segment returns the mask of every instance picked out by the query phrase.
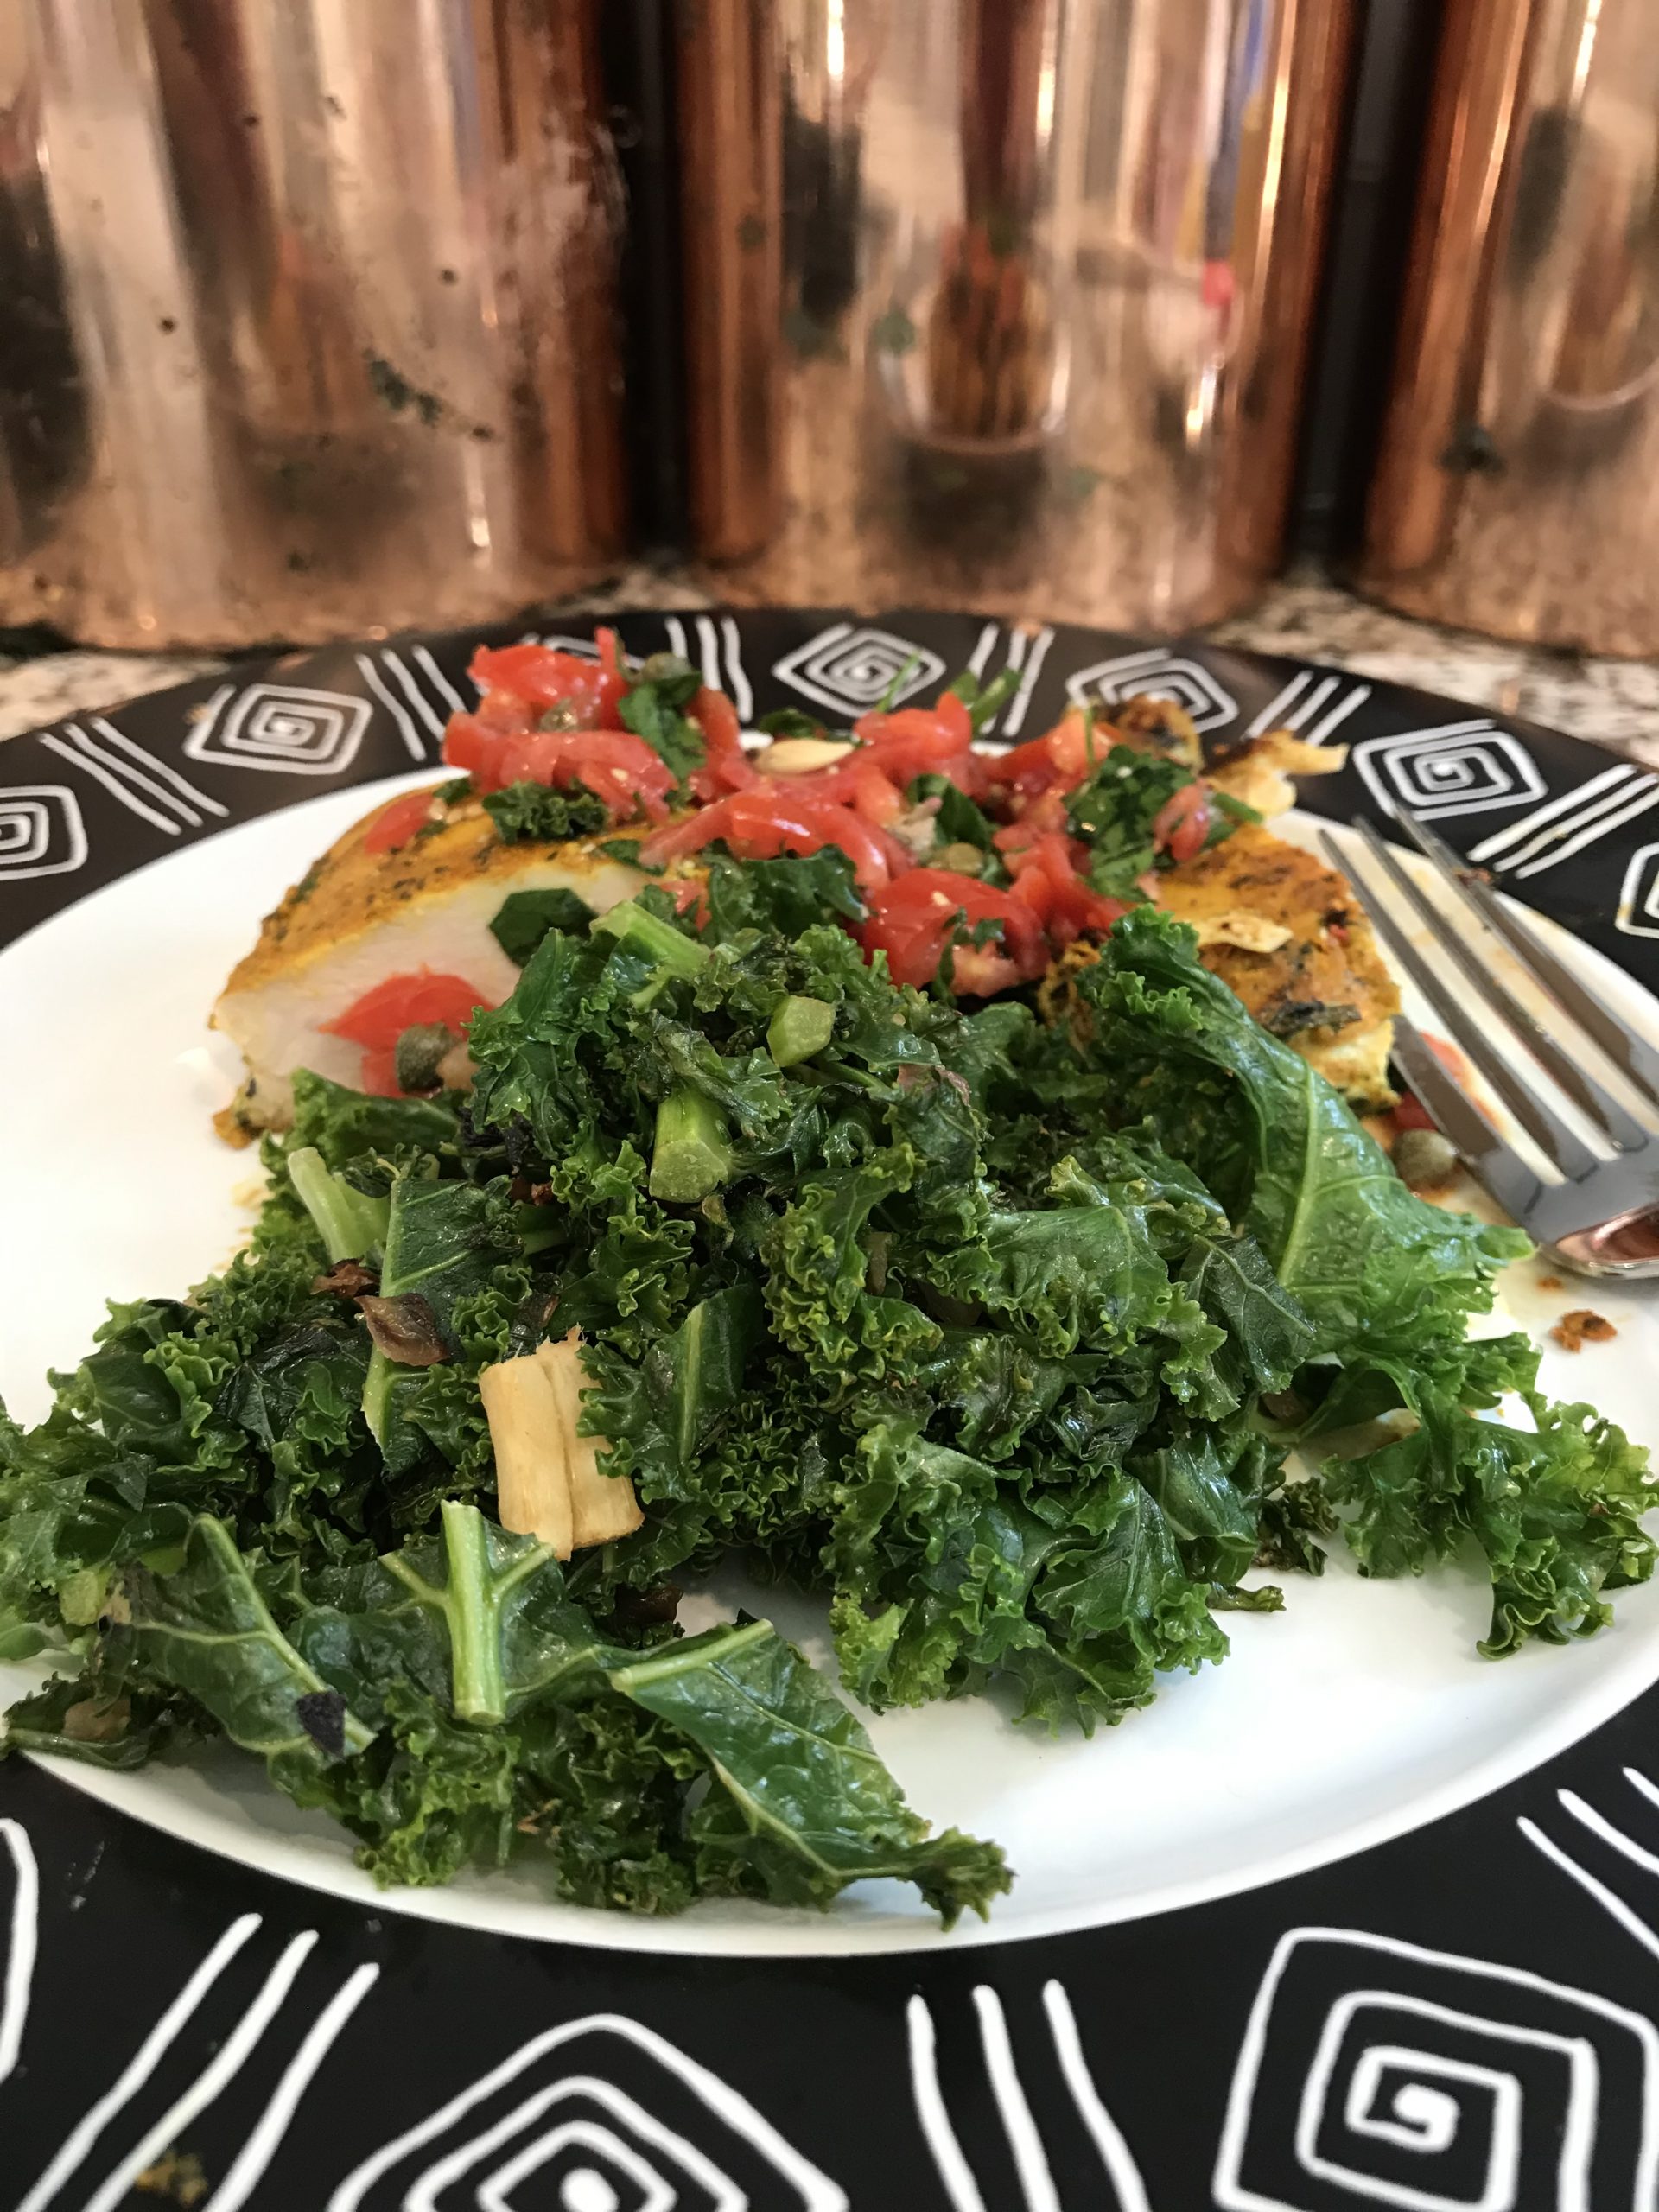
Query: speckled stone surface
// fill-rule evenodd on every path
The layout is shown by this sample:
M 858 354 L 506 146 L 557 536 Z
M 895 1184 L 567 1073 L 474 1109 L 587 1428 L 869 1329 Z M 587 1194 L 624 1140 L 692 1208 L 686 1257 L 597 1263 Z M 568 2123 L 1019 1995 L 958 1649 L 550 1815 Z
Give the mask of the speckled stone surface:
M 1250 611 L 1215 627 L 1217 642 L 1332 664 L 1553 726 L 1659 766 L 1659 663 L 1614 660 L 1514 645 L 1414 620 L 1367 603 L 1310 569 L 1299 569 L 1274 585 Z M 213 657 L 122 654 L 75 650 L 0 664 L 0 738 L 83 711 L 95 711 L 223 665 Z M 696 607 L 710 604 L 704 594 L 671 570 L 640 568 L 628 572 L 610 590 L 565 603 L 563 613 L 601 613 L 631 607 Z

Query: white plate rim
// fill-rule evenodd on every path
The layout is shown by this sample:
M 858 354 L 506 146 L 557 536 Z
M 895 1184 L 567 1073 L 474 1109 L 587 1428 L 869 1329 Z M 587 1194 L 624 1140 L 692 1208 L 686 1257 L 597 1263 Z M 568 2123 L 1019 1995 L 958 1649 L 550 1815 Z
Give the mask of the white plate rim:
M 930 1919 L 886 1915 L 863 1920 L 846 1909 L 819 1916 L 756 1906 L 753 1917 L 726 1917 L 721 1906 L 695 1908 L 677 1919 L 642 1919 L 550 1899 L 533 1901 L 469 1887 L 385 1891 L 346 1859 L 304 1851 L 284 1835 L 166 1796 L 153 1786 L 165 1765 L 124 1776 L 31 1753 L 31 1760 L 92 1799 L 214 1855 L 379 1913 L 582 1948 L 632 1953 L 754 1958 L 863 1956 L 1026 1942 L 1137 1921 L 1251 1892 L 1341 1861 L 1440 1821 L 1485 1798 L 1586 1738 L 1659 1680 L 1659 1630 L 1615 1659 L 1575 1702 L 1509 1745 L 1475 1760 L 1452 1780 L 1417 1790 L 1408 1802 L 1322 1834 L 1316 1841 L 1260 1857 L 1234 1875 L 1215 1872 L 1154 1885 L 1093 1908 L 1074 1904 L 981 1922 L 969 1915 L 947 1936 Z M 1527 912 L 1574 966 L 1652 1003 L 1642 985 L 1604 955 L 1529 907 Z M 181 859 L 182 852 L 163 854 L 70 903 L 78 909 Z M 370 802 L 434 780 L 430 768 L 361 787 Z M 1333 832 L 1339 844 L 1357 843 L 1353 831 L 1325 817 L 1306 816 L 1274 826 Z M 65 906 L 0 950 L 0 963 L 71 910 Z M 286 815 L 339 802 L 341 793 L 321 794 L 274 812 Z M 216 833 L 215 843 L 270 823 L 269 811 Z

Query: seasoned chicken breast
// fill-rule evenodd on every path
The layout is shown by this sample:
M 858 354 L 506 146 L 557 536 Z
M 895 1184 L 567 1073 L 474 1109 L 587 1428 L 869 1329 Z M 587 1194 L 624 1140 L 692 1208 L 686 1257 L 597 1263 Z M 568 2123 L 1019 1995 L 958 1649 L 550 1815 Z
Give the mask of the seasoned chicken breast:
M 1260 827 L 1246 824 L 1205 854 L 1159 878 L 1160 901 L 1169 912 L 1197 928 L 1203 961 L 1231 988 L 1255 1018 L 1293 1046 L 1357 1104 L 1376 1107 L 1394 1103 L 1388 1073 L 1393 1021 L 1400 1004 L 1398 989 L 1378 951 L 1371 929 L 1344 878 L 1311 854 Z
M 466 979 L 481 1004 L 498 1005 L 512 992 L 520 972 L 491 934 L 490 924 L 512 892 L 568 887 L 599 912 L 628 896 L 645 879 L 585 842 L 553 848 L 532 842 L 502 842 L 480 802 L 466 799 L 409 842 L 383 852 L 365 849 L 365 838 L 389 808 L 406 804 L 406 794 L 377 808 L 336 842 L 264 922 L 257 945 L 232 971 L 212 1020 L 244 1052 L 248 1080 L 219 1123 L 232 1140 L 287 1126 L 292 1116 L 292 1076 L 302 1067 L 344 1084 L 359 1083 L 363 1047 L 323 1027 L 386 978 L 429 970 Z

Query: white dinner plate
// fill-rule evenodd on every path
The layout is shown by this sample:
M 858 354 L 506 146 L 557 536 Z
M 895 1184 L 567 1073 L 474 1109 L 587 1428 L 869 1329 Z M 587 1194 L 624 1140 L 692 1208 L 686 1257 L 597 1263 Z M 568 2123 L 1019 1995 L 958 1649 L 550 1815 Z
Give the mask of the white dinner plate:
M 1383 1840 L 1479 1798 L 1584 1736 L 1659 1677 L 1659 1583 L 1622 1595 L 1615 1629 L 1582 1643 L 1485 1662 L 1474 1651 L 1489 1609 L 1484 1585 L 1454 1572 L 1398 1583 L 1362 1582 L 1339 1552 L 1321 1580 L 1290 1577 L 1282 1615 L 1224 1617 L 1234 1649 L 1224 1666 L 1171 1679 L 1154 1707 L 1086 1742 L 1022 1731 L 983 1698 L 871 1719 L 874 1740 L 920 1812 L 1002 1842 L 1019 1878 L 987 1926 L 970 1921 L 946 1939 L 908 1891 L 877 1883 L 849 1892 L 827 1916 L 733 1904 L 700 1906 L 677 1921 L 645 1921 L 550 1902 L 530 1863 L 507 1874 L 471 1875 L 442 1890 L 380 1891 L 353 1866 L 349 1838 L 270 1789 L 256 1762 L 225 1750 L 123 1776 L 53 1762 L 64 1782 L 173 1834 L 251 1866 L 385 1910 L 527 1936 L 628 1949 L 739 1955 L 840 1954 L 984 1942 L 1077 1929 L 1193 1904 L 1283 1878 Z M 74 1363 L 111 1298 L 176 1293 L 227 1259 L 245 1224 L 253 1156 L 225 1149 L 208 1121 L 232 1090 L 232 1063 L 203 1022 L 225 976 L 283 888 L 388 785 L 346 791 L 246 823 L 120 880 L 61 913 L 0 955 L 0 1032 L 13 1046 L 0 1111 L 7 1207 L 0 1256 L 0 1394 L 26 1422 L 48 1409 L 45 1370 Z M 1536 1263 L 1522 1262 L 1503 1281 L 1508 1312 L 1537 1334 L 1568 1304 L 1588 1302 L 1618 1325 L 1618 1338 L 1572 1357 L 1547 1343 L 1543 1385 L 1556 1395 L 1591 1400 L 1649 1445 L 1659 1441 L 1652 1376 L 1659 1363 L 1659 1310 L 1653 1294 L 1598 1285 L 1545 1291 Z M 1656 1001 L 1600 957 L 1551 927 L 1552 942 L 1624 1013 L 1659 1029 Z M 821 1610 L 749 1593 L 821 1662 L 828 1652 Z M 0 1669 L 0 1692 L 13 1695 L 34 1678 Z M 1292 817 L 1286 831 L 1308 842 L 1312 826 Z

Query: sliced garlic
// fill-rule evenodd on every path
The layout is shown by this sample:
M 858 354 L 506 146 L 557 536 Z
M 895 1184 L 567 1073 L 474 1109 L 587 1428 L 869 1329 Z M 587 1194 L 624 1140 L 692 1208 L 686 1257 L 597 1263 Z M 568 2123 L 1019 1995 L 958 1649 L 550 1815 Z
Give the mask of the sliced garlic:
M 573 1554 L 575 1527 L 565 1431 L 559 1396 L 552 1378 L 535 1356 L 524 1356 L 488 1365 L 479 1373 L 479 1389 L 488 1422 L 496 1464 L 499 1518 L 504 1530 L 537 1537 L 563 1560 Z
M 1234 909 L 1196 921 L 1200 950 L 1220 944 L 1259 955 L 1273 954 L 1290 940 L 1291 929 L 1264 916 L 1243 909 Z
M 580 1357 L 581 1334 L 573 1329 L 562 1343 L 544 1342 L 538 1347 L 536 1358 L 553 1386 L 563 1428 L 569 1489 L 574 1522 L 573 1547 L 582 1548 L 614 1540 L 643 1526 L 644 1517 L 629 1478 L 605 1474 L 598 1465 L 598 1451 L 606 1440 L 581 1433 L 577 1426 L 586 1378 Z

